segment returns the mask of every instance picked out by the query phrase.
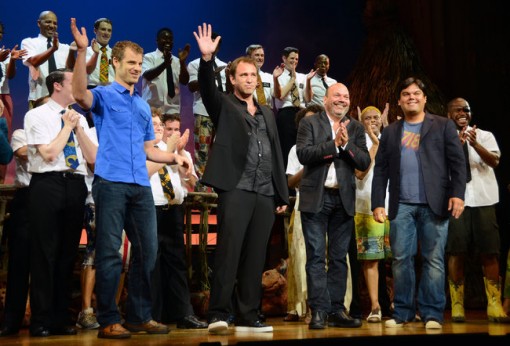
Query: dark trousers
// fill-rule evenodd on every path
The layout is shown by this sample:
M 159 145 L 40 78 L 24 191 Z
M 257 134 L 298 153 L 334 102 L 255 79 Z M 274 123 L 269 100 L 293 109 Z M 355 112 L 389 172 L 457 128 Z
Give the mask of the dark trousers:
M 344 310 L 344 298 L 346 290 L 347 270 L 347 264 L 346 257 L 354 227 L 353 217 L 346 213 L 338 191 L 325 189 L 323 208 L 318 213 L 301 212 L 302 227 L 305 240 L 307 260 L 306 266 L 308 297 L 308 302 L 313 312 L 320 311 L 329 313 Z
M 30 184 L 29 211 L 30 226 L 31 262 L 30 274 L 31 278 L 30 292 L 31 316 L 31 329 L 42 327 L 56 328 L 72 324 L 69 313 L 72 290 L 72 276 L 82 230 L 87 189 L 83 176 L 65 176 L 57 172 L 33 174 Z
M 187 269 L 185 253 L 184 236 L 184 209 L 183 205 L 173 205 L 169 206 L 156 206 L 158 247 L 156 262 L 152 277 L 152 315 L 155 320 L 170 323 L 187 316 L 194 314 L 190 299 L 190 295 L 187 277 Z
M 295 122 L 295 118 L 296 114 L 300 109 L 299 107 L 286 107 L 278 110 L 276 117 L 276 122 L 284 163 L 284 167 L 287 167 L 288 155 L 292 146 L 296 144 L 297 131 L 297 127 Z
M 30 253 L 29 230 L 28 205 L 29 191 L 28 187 L 17 189 L 13 198 L 10 203 L 9 208 L 10 216 L 5 228 L 7 232 L 8 250 L 8 265 L 7 282 L 3 325 L 14 328 L 20 328 L 25 314 L 29 285 Z
M 254 321 L 258 319 L 258 313 L 261 297 L 261 285 L 262 275 L 265 263 L 267 245 L 274 220 L 275 203 L 273 197 L 268 197 L 252 192 L 235 189 L 231 191 L 218 193 L 217 225 L 217 244 L 215 252 L 212 284 L 208 315 L 209 319 L 216 317 L 226 320 L 230 314 L 235 313 L 238 321 Z M 231 299 L 234 293 L 234 305 Z M 234 312 L 232 305 L 237 308 Z

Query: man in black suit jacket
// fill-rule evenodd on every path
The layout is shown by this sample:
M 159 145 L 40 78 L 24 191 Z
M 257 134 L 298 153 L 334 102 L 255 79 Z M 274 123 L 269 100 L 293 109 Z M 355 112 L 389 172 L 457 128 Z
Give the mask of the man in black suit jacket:
M 299 125 L 297 139 L 297 155 L 304 168 L 303 176 L 300 185 L 300 210 L 307 255 L 306 271 L 307 275 L 308 302 L 312 311 L 312 319 L 309 325 L 309 329 L 324 329 L 327 325 L 337 327 L 361 327 L 361 321 L 350 317 L 344 305 L 344 298 L 346 290 L 347 270 L 346 257 L 354 227 L 353 219 L 355 211 L 355 169 L 363 171 L 369 167 L 371 160 L 367 149 L 364 128 L 362 124 L 347 115 L 350 105 L 348 89 L 344 84 L 338 83 L 329 87 L 324 98 L 325 111 L 303 118 Z
M 389 181 L 389 199 L 390 241 L 393 258 L 392 268 L 394 281 L 394 308 L 393 319 L 384 322 L 387 328 L 401 327 L 406 323 L 414 320 L 416 312 L 415 297 L 415 276 L 414 257 L 417 253 L 419 242 L 423 264 L 421 278 L 417 297 L 418 309 L 427 329 L 440 329 L 444 319 L 443 314 L 446 302 L 445 291 L 445 274 L 444 257 L 448 228 L 449 214 L 458 219 L 464 208 L 464 196 L 466 181 L 466 168 L 463 152 L 454 123 L 449 119 L 425 112 L 425 106 L 427 99 L 425 86 L 421 80 L 411 77 L 401 83 L 398 103 L 404 114 L 404 118 L 391 124 L 383 130 L 376 158 L 372 188 L 372 204 L 374 220 L 382 223 L 386 218 L 385 204 L 386 190 Z
M 230 314 L 236 313 L 236 332 L 272 332 L 272 327 L 266 325 L 258 319 L 258 309 L 261 298 L 261 282 L 265 261 L 266 249 L 274 219 L 274 212 L 283 213 L 288 205 L 288 191 L 283 161 L 273 112 L 266 106 L 259 106 L 252 97 L 257 84 L 257 69 L 254 61 L 248 57 L 241 57 L 232 62 L 229 77 L 234 89 L 233 94 L 225 94 L 218 91 L 215 85 L 212 56 L 221 38 L 220 36 L 213 40 L 211 26 L 204 23 L 194 34 L 202 55 L 198 75 L 202 99 L 214 125 L 216 134 L 201 183 L 213 187 L 218 194 L 218 235 L 208 315 L 210 333 L 224 333 L 228 327 L 226 320 Z M 233 293 L 235 302 L 236 312 L 232 307 L 232 299 Z M 234 294 L 235 283 L 237 288 Z

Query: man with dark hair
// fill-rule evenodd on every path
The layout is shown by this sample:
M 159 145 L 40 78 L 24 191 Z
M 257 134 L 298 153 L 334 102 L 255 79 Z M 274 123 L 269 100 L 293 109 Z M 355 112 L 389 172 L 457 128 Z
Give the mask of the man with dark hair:
M 282 53 L 282 61 L 284 62 L 273 71 L 274 87 L 275 107 L 277 111 L 276 119 L 281 145 L 282 154 L 284 158 L 284 165 L 287 165 L 288 154 L 290 150 L 296 143 L 297 130 L 294 123 L 296 113 L 305 106 L 304 91 L 306 83 L 306 75 L 296 71 L 299 60 L 299 50 L 294 47 L 285 47 Z
M 98 18 L 94 24 L 94 32 L 96 36 L 92 40 L 90 45 L 87 49 L 87 54 L 86 58 L 87 62 L 88 88 L 93 88 L 99 85 L 106 85 L 112 83 L 115 77 L 115 72 L 111 63 L 112 50 L 109 44 L 112 36 L 112 23 L 110 19 L 106 18 Z
M 384 322 L 387 328 L 401 327 L 406 323 L 414 320 L 418 309 L 427 329 L 441 329 L 444 320 L 445 296 L 445 267 L 444 258 L 448 231 L 449 215 L 458 219 L 464 209 L 464 195 L 466 183 L 466 167 L 463 152 L 453 121 L 430 113 L 425 110 L 427 100 L 425 84 L 419 79 L 411 77 L 400 83 L 398 103 L 404 114 L 404 118 L 394 122 L 383 130 L 375 160 L 371 200 L 373 216 L 376 221 L 383 223 L 388 216 L 390 223 L 390 242 L 393 259 L 392 266 L 394 282 L 394 307 L 393 318 Z M 418 292 L 416 301 L 415 293 L 416 281 L 414 259 L 418 252 L 419 242 L 423 264 Z M 387 214 L 385 207 L 386 192 L 389 192 L 389 209 Z
M 190 49 L 190 45 L 187 43 L 183 50 L 179 49 L 178 56 L 171 55 L 174 43 L 174 36 L 172 30 L 168 28 L 163 28 L 158 31 L 156 36 L 157 50 L 144 55 L 142 67 L 142 97 L 148 102 L 150 106 L 160 108 L 163 113 L 180 113 L 181 109 L 181 97 L 180 84 L 187 85 L 190 78 L 186 64 L 186 60 L 189 54 Z
M 166 334 L 170 331 L 167 326 L 158 323 L 152 319 L 152 312 L 150 278 L 154 267 L 157 249 L 156 218 L 155 209 L 146 164 L 146 159 L 163 163 L 175 163 L 189 167 L 191 164 L 188 159 L 172 153 L 164 152 L 154 147 L 154 131 L 151 121 L 150 107 L 138 94 L 135 89 L 141 73 L 143 49 L 132 41 L 118 41 L 112 50 L 112 62 L 115 68 L 115 81 L 110 85 L 87 89 L 87 81 L 85 57 L 88 40 L 84 27 L 80 32 L 76 25 L 76 20 L 71 18 L 71 30 L 76 43 L 78 52 L 74 69 L 73 95 L 81 107 L 92 112 L 100 145 L 98 151 L 92 193 L 96 208 L 96 253 L 95 257 L 96 271 L 97 318 L 100 325 L 99 338 L 129 338 L 132 332 L 154 334 Z M 131 243 L 132 255 L 128 288 L 129 293 L 127 303 L 126 321 L 123 328 L 120 324 L 121 318 L 115 299 L 123 262 L 117 253 L 122 243 L 122 233 L 124 229 Z
M 288 204 L 288 190 L 273 112 L 266 106 L 261 106 L 254 101 L 253 95 L 257 82 L 257 67 L 251 58 L 244 56 L 233 61 L 230 67 L 229 76 L 234 92 L 229 94 L 220 93 L 215 85 L 214 56 L 221 37 L 213 38 L 211 25 L 203 24 L 194 34 L 201 53 L 198 72 L 200 91 L 205 105 L 217 132 L 214 146 L 211 151 L 203 177 L 203 183 L 214 188 L 218 195 L 218 234 L 208 315 L 210 333 L 224 333 L 228 328 L 227 318 L 233 313 L 236 317 L 236 332 L 272 332 L 273 328 L 260 321 L 258 314 L 261 298 L 261 280 L 265 262 L 267 245 L 276 213 L 284 213 Z
M 499 165 L 501 152 L 495 138 L 491 132 L 479 129 L 476 125 L 470 126 L 472 115 L 469 103 L 464 98 L 455 98 L 447 104 L 448 117 L 454 121 L 459 134 L 459 139 L 465 152 L 468 175 L 465 197 L 465 211 L 458 219 L 450 218 L 447 246 L 446 250 L 448 254 L 448 272 L 453 322 L 465 322 L 464 305 L 464 265 L 467 255 L 471 256 L 473 251 L 479 255 L 481 261 L 487 299 L 487 316 L 489 321 L 494 322 L 510 323 L 510 319 L 504 311 L 501 301 L 501 288 L 499 256 L 500 252 L 500 237 L 496 214 L 496 205 L 499 201 L 499 191 L 494 169 Z
M 30 334 L 34 336 L 65 335 L 73 335 L 77 332 L 72 326 L 68 310 L 71 302 L 71 285 L 73 269 L 81 235 L 87 189 L 84 178 L 87 173 L 86 166 L 95 162 L 97 143 L 91 141 L 91 133 L 85 117 L 69 107 L 75 102 L 72 92 L 73 73 L 68 70 L 57 70 L 47 75 L 46 84 L 50 99 L 47 103 L 28 112 L 25 116 L 24 125 L 28 147 L 28 170 L 32 175 L 29 187 L 29 213 L 31 236 L 30 298 L 31 312 Z

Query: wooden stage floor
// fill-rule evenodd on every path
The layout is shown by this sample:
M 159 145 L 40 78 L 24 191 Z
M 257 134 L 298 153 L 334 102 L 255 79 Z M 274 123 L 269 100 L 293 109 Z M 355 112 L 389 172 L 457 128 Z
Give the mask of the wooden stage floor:
M 227 335 L 209 335 L 207 330 L 194 331 L 176 329 L 174 325 L 170 325 L 172 331 L 167 335 L 134 335 L 131 339 L 119 340 L 98 339 L 96 330 L 79 331 L 77 336 L 68 337 L 64 336 L 52 336 L 45 338 L 36 338 L 28 336 L 28 330 L 23 329 L 18 336 L 0 338 L 0 346 L 20 345 L 27 346 L 41 345 L 64 346 L 118 346 L 145 345 L 150 346 L 173 345 L 209 345 L 213 346 L 226 345 L 332 345 L 372 345 L 376 346 L 387 345 L 397 346 L 401 345 L 412 346 L 425 344 L 429 346 L 447 345 L 452 346 L 462 346 L 475 344 L 481 346 L 510 345 L 510 324 L 502 324 L 488 323 L 483 311 L 467 312 L 468 323 L 451 323 L 448 316 L 442 330 L 426 331 L 423 324 L 419 322 L 410 323 L 402 328 L 394 329 L 386 329 L 383 323 L 371 324 L 364 322 L 361 328 L 346 329 L 342 328 L 328 328 L 324 330 L 315 331 L 309 330 L 307 325 L 303 322 L 283 322 L 281 317 L 274 317 L 268 318 L 267 323 L 274 327 L 274 333 L 236 333 L 232 328 Z

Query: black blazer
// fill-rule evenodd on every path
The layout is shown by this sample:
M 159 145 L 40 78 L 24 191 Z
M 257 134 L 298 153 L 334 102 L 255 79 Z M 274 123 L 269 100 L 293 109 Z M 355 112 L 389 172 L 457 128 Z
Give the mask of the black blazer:
M 367 149 L 364 126 L 348 115 L 344 118 L 351 120 L 347 127 L 349 139 L 345 149 L 335 147 L 332 129 L 327 115 L 324 111 L 304 118 L 300 122 L 298 129 L 296 148 L 299 161 L 304 165 L 303 176 L 299 186 L 300 199 L 299 210 L 305 212 L 317 213 L 323 208 L 324 186 L 330 164 L 334 161 L 337 179 L 339 186 L 339 191 L 344 208 L 348 215 L 354 216 L 355 210 L 355 193 L 356 187 L 354 169 L 364 171 L 369 167 L 371 160 Z
M 215 82 L 213 66 L 213 61 L 206 62 L 201 58 L 198 73 L 198 79 L 203 102 L 215 128 L 215 137 L 209 153 L 204 173 L 201 182 L 218 190 L 229 191 L 234 189 L 241 178 L 246 163 L 250 133 L 251 129 L 242 114 L 248 114 L 246 102 L 239 100 L 234 94 L 226 94 L 218 91 Z M 274 115 L 271 109 L 266 106 L 259 106 L 265 120 L 272 151 L 272 177 L 275 190 L 275 201 L 277 206 L 288 205 L 288 188 Z
M 466 179 L 466 166 L 462 148 L 455 125 L 450 119 L 432 114 L 426 113 L 421 130 L 419 147 L 418 152 L 425 185 L 424 187 L 428 205 L 435 214 L 444 217 L 448 217 L 448 202 L 451 197 L 464 198 Z M 388 215 L 389 219 L 394 219 L 398 210 L 400 187 L 400 174 L 401 142 L 404 120 L 402 119 L 391 124 L 382 131 L 379 147 L 376 155 L 372 188 L 372 209 L 379 207 L 385 207 L 386 188 L 389 180 L 389 210 Z

